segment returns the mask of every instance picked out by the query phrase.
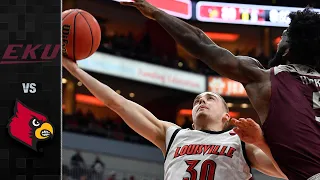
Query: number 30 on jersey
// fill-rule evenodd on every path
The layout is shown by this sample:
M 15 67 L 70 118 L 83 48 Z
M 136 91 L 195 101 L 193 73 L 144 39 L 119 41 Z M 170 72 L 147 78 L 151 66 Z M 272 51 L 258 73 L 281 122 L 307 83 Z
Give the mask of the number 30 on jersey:
M 190 174 L 190 178 L 188 177 L 184 177 L 183 180 L 197 180 L 199 175 L 200 179 L 198 180 L 214 180 L 215 171 L 216 167 L 216 163 L 212 160 L 208 159 L 202 162 L 199 160 L 186 160 L 185 162 L 188 166 L 189 167 L 185 170 Z M 193 169 L 197 166 L 201 166 L 200 168 L 200 172 L 197 172 L 197 170 Z

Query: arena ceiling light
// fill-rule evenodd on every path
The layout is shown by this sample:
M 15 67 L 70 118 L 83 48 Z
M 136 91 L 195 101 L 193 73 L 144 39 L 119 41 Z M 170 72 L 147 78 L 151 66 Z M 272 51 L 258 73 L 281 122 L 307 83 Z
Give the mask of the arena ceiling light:
M 239 106 L 242 108 L 248 108 L 250 106 L 248 104 L 244 103 Z
M 227 106 L 230 108 L 234 106 L 234 104 L 232 103 L 227 103 Z
M 66 84 L 67 83 L 67 79 L 66 78 L 62 78 L 62 84 Z
M 223 41 L 232 42 L 237 40 L 240 36 L 239 34 L 226 33 L 212 32 L 205 32 L 206 35 L 211 39 L 215 41 Z
M 95 97 L 93 96 L 81 94 L 77 94 L 75 95 L 76 99 L 76 102 L 78 103 L 89 104 L 87 105 L 101 106 L 99 107 L 105 106 L 104 103 Z

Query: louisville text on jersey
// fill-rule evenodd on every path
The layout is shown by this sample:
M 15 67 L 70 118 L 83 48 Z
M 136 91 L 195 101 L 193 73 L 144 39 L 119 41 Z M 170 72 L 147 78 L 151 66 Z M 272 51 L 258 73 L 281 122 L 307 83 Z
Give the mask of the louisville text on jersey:
M 230 146 L 212 145 L 211 145 L 191 144 L 189 145 L 185 145 L 182 147 L 177 147 L 175 151 L 174 158 L 181 156 L 188 155 L 192 155 L 201 154 L 205 155 L 206 154 L 211 154 L 220 155 L 232 158 L 234 153 L 236 150 L 237 149 Z

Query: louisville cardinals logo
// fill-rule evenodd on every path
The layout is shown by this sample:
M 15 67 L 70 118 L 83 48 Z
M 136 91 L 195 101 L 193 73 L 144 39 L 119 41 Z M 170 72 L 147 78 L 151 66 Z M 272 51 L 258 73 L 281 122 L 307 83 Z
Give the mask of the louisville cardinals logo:
M 54 131 L 53 127 L 48 120 L 48 118 L 44 115 L 38 112 L 32 110 L 23 104 L 18 100 L 17 99 L 14 111 L 14 115 L 12 117 L 9 121 L 8 127 L 8 131 L 11 137 L 16 140 L 29 147 L 36 151 L 38 151 L 37 145 L 38 141 L 42 141 L 47 140 L 53 137 Z

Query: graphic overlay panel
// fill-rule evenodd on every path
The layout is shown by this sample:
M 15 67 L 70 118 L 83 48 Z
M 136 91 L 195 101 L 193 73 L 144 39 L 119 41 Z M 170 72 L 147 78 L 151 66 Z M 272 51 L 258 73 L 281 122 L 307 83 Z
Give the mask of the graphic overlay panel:
M 0 179 L 12 180 L 60 180 L 61 168 L 61 59 L 60 53 L 61 29 L 61 4 L 60 0 L 48 0 L 44 1 L 34 0 L 0 0 L 0 94 L 1 98 L 0 105 Z

